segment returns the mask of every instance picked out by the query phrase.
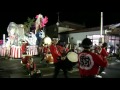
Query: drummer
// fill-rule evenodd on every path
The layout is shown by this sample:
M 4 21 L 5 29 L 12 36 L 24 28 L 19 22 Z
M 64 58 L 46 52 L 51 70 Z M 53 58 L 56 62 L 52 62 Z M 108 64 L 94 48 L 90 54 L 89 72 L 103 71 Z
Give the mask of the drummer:
M 41 60 L 42 62 L 46 56 L 47 52 L 48 54 L 48 49 L 49 49 L 47 44 L 44 44 L 43 49 L 42 47 L 43 51 L 42 49 L 43 53 L 42 51 L 43 55 L 43 56 Z
M 22 56 L 21 64 L 26 65 L 27 64 L 29 60 L 32 56 L 24 55 L 23 55 Z
M 30 58 L 29 59 L 29 60 L 26 66 L 31 76 L 32 75 L 36 72 L 36 64 L 34 62 L 32 57 Z
M 86 38 L 82 41 L 82 45 L 84 49 L 83 52 L 82 51 L 79 55 L 79 62 L 78 60 L 79 64 L 79 71 L 82 79 L 83 78 L 96 78 L 96 77 L 99 72 L 99 68 L 100 66 L 103 67 L 107 67 L 108 62 L 106 62 L 108 61 L 104 59 L 104 60 L 98 55 L 97 54 L 90 51 L 91 46 L 92 48 L 92 43 L 90 39 Z
M 67 68 L 63 65 L 63 63 L 61 59 L 61 55 L 62 56 L 60 52 L 61 50 L 61 46 L 56 44 L 58 43 L 58 41 L 58 38 L 53 38 L 52 41 L 52 45 L 50 47 L 50 51 L 52 55 L 54 60 L 53 59 L 54 65 L 55 66 L 53 78 L 57 78 L 58 75 L 61 68 L 63 70 L 65 78 L 68 78 L 67 72 Z

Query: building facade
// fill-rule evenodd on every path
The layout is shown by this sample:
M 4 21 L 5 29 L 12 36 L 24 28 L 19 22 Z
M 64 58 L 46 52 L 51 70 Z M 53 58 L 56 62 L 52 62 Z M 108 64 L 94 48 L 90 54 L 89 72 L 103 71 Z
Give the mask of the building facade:
M 100 37 L 101 32 L 100 31 L 100 27 L 87 28 L 83 25 L 84 26 L 73 23 L 67 22 L 63 22 L 58 28 L 57 26 L 57 30 L 58 30 L 56 35 L 63 41 L 65 42 L 69 42 L 73 45 L 72 46 L 76 45 L 79 46 L 83 39 L 87 37 L 88 38 L 89 38 L 93 41 L 93 45 L 98 44 L 99 44 L 100 40 L 101 35 Z M 104 42 L 108 43 L 108 47 L 110 47 L 112 45 L 116 47 L 116 44 L 120 44 L 120 35 L 117 35 L 112 32 L 110 33 L 106 33 L 105 30 L 109 29 L 109 26 L 111 25 L 107 25 L 103 27 L 103 33 L 102 37 Z M 53 36 L 53 32 L 51 32 L 51 37 Z M 115 54 L 116 50 L 116 49 L 114 51 Z M 53 29 L 49 31 L 55 30 Z M 114 31 L 115 33 L 115 30 L 111 30 Z M 118 31 L 117 33 L 119 33 Z

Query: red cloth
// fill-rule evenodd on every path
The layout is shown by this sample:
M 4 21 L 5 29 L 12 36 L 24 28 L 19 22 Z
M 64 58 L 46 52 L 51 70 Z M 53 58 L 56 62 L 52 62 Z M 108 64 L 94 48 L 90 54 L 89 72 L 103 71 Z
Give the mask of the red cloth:
M 21 47 L 22 51 L 22 53 L 26 53 L 26 46 L 28 46 L 28 43 L 25 43 L 27 44 L 23 44 Z
M 25 56 L 25 58 L 22 58 L 22 60 L 23 64 L 27 64 L 29 59 L 32 57 L 29 56 Z
M 102 48 L 102 50 L 100 54 L 103 58 L 108 56 L 109 55 L 105 48 Z
M 21 50 L 22 48 L 22 53 L 25 53 L 25 48 L 26 50 L 25 45 L 22 45 Z
M 56 46 L 58 51 L 61 53 L 63 53 L 63 50 L 65 50 L 65 48 L 61 46 L 58 45 Z
M 61 54 L 61 55 L 65 56 L 69 50 L 70 49 L 57 45 L 57 47 L 59 51 Z
M 57 63 L 58 62 L 57 58 L 62 55 L 60 54 L 59 50 L 58 52 L 57 46 L 52 44 L 50 47 L 50 51 L 52 55 L 54 60 L 53 59 L 54 63 Z
M 29 71 L 30 69 L 31 68 L 29 63 L 28 64 L 27 62 L 26 67 Z M 36 65 L 37 64 L 33 63 L 34 67 L 33 65 L 33 70 L 36 70 Z
M 69 48 L 65 48 L 66 50 L 67 53 L 69 50 Z
M 108 63 L 107 60 L 104 60 L 101 58 L 102 57 L 94 53 L 90 52 L 83 52 L 79 54 L 79 62 L 78 60 L 79 65 L 79 69 L 80 75 L 85 76 L 93 76 L 98 74 L 99 70 L 99 66 L 104 67 L 106 67 Z
M 44 47 L 43 50 L 44 53 L 47 53 L 48 52 L 48 48 L 46 47 Z

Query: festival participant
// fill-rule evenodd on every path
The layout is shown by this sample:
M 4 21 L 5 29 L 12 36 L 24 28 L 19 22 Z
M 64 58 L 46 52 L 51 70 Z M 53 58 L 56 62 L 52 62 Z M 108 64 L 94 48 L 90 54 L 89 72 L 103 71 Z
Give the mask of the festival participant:
M 26 54 L 26 46 L 29 44 L 27 43 L 24 41 L 23 40 L 21 48 L 22 52 L 22 54 Z
M 80 53 L 78 58 L 79 58 L 78 62 L 79 66 L 79 71 L 82 79 L 83 78 L 96 78 L 96 76 L 99 72 L 99 67 L 101 66 L 102 67 L 106 67 L 108 62 L 106 61 L 108 60 L 103 60 L 103 58 L 102 58 L 98 55 L 97 54 L 90 51 L 91 46 L 92 48 L 92 43 L 90 39 L 86 38 L 82 41 L 82 47 L 84 48 L 83 52 Z
M 36 64 L 34 62 L 32 56 L 31 59 L 30 57 L 26 66 L 31 76 L 32 75 L 36 72 Z
M 28 62 L 27 64 L 27 68 L 29 72 L 31 78 L 41 78 L 42 77 L 41 72 L 40 70 L 37 70 L 36 65 L 34 62 L 32 57 L 31 57 Z
M 95 44 L 94 48 L 94 52 L 97 53 L 98 52 L 98 48 L 99 46 Z
M 32 56 L 24 55 L 22 57 L 21 64 L 26 65 L 27 64 L 29 60 Z
M 119 61 L 120 57 L 120 45 L 118 44 L 116 44 L 116 48 L 117 46 L 116 51 L 116 57 Z
M 108 55 L 109 55 L 106 49 L 107 47 L 107 43 L 103 43 L 102 46 L 101 52 L 99 53 L 101 56 L 103 60 L 107 60 Z M 104 73 L 106 72 L 102 72 L 105 70 L 105 67 L 100 67 L 99 75 L 102 73 L 106 74 Z
M 42 46 L 42 57 L 41 61 L 43 61 L 45 59 L 46 55 L 48 52 L 48 48 L 47 44 L 44 44 L 43 48 Z
M 52 55 L 54 60 L 53 61 L 54 61 L 54 66 L 55 66 L 55 69 L 54 69 L 54 75 L 53 75 L 53 78 L 57 78 L 58 75 L 61 68 L 63 70 L 65 78 L 68 78 L 67 71 L 66 67 L 64 66 L 63 62 L 62 62 L 61 57 L 62 56 L 60 52 L 61 49 L 60 46 L 57 45 L 58 42 L 58 39 L 57 38 L 54 38 L 52 39 L 52 45 L 50 46 L 50 51 Z M 59 48 L 59 49 L 58 49 Z M 60 49 L 60 50 L 59 49 Z

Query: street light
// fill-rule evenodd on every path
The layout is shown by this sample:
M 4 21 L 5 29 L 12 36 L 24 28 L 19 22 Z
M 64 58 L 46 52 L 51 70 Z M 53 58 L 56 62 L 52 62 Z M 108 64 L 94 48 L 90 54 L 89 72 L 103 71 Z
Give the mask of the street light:
M 60 25 L 58 21 L 56 24 L 58 27 Z
M 59 12 L 57 13 L 58 15 L 58 20 L 56 24 L 58 27 L 60 25 L 59 21 L 60 23 L 59 16 Z

